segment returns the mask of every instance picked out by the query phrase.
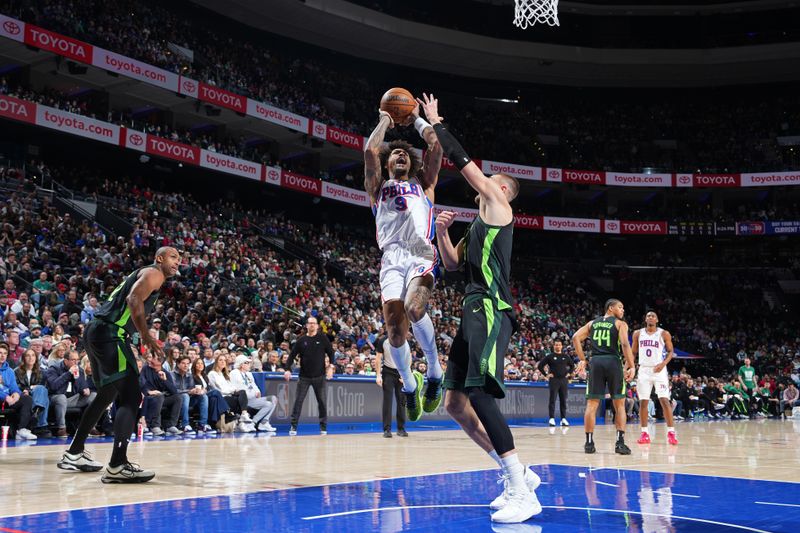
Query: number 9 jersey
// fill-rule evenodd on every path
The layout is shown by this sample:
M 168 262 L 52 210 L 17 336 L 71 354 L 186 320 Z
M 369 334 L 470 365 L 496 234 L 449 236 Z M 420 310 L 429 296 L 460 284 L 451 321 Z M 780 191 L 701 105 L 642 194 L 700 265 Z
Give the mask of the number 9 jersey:
M 433 205 L 425 193 L 423 187 L 415 177 L 406 181 L 393 179 L 384 180 L 372 210 L 376 220 L 376 237 L 379 248 L 383 251 L 380 279 L 382 299 L 384 302 L 395 299 L 403 299 L 408 285 L 412 279 L 430 274 L 436 277 L 438 261 L 438 253 L 435 246 L 431 242 L 435 234 Z

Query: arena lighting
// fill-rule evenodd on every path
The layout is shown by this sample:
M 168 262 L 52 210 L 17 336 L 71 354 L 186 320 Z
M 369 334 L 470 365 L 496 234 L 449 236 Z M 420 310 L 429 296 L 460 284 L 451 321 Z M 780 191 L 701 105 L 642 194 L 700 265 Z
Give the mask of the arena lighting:
M 476 97 L 474 98 L 477 100 L 486 101 L 490 102 L 505 103 L 517 104 L 519 103 L 519 99 L 496 98 Z

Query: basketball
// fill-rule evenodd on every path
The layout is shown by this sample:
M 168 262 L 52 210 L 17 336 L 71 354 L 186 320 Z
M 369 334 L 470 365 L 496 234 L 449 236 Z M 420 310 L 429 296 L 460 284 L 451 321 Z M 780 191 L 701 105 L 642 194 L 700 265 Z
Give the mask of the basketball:
M 390 114 L 395 123 L 402 123 L 409 115 L 416 106 L 416 102 L 414 97 L 407 89 L 395 87 L 388 90 L 382 97 L 380 103 L 380 110 L 384 111 Z

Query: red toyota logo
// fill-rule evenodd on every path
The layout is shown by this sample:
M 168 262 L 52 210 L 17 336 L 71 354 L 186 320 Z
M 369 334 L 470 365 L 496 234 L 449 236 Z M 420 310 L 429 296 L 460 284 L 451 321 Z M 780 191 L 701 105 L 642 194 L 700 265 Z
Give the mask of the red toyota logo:
M 616 230 L 618 227 L 616 222 L 608 222 L 607 221 L 606 226 L 609 230 Z
M 278 172 L 274 170 L 270 170 L 268 174 L 269 174 L 269 178 L 273 180 L 277 180 L 278 178 Z
M 21 32 L 21 28 L 16 22 L 10 21 L 6 21 L 3 25 L 5 32 L 10 35 L 17 35 Z
M 321 124 L 316 124 L 315 126 L 315 130 L 317 134 L 323 134 L 324 132 L 324 126 Z
M 551 178 L 553 178 L 557 179 L 561 177 L 561 172 L 558 170 L 553 169 L 548 172 L 548 176 Z
M 679 179 L 680 182 L 684 184 L 689 183 L 690 179 L 690 177 L 686 176 L 681 176 Z
M 184 91 L 191 93 L 195 92 L 196 88 L 196 85 L 192 82 L 187 80 L 183 82 L 183 85 Z
M 137 134 L 131 134 L 129 138 L 131 144 L 135 146 L 140 146 L 144 141 L 143 137 L 141 135 Z

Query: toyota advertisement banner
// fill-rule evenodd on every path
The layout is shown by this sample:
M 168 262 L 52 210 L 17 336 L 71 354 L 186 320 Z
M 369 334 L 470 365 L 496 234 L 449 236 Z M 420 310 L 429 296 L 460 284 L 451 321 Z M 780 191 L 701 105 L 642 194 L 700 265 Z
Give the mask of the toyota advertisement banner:
M 105 70 L 263 120 L 355 150 L 363 150 L 365 139 L 361 135 L 327 125 L 265 103 L 256 101 L 215 86 L 197 81 L 54 32 L 0 14 L 0 36 L 44 50 L 78 62 L 92 65 Z M 506 173 L 521 180 L 628 187 L 741 187 L 800 185 L 800 171 L 719 174 L 655 173 L 630 173 L 574 169 L 546 168 L 475 158 L 474 162 L 487 174 Z M 447 170 L 457 170 L 445 157 L 442 167 Z
M 0 117 L 48 128 L 188 164 L 277 186 L 358 206 L 369 207 L 369 197 L 364 191 L 322 181 L 318 179 L 176 142 L 149 134 L 4 95 L 0 95 Z M 515 227 L 537 230 L 638 235 L 662 235 L 678 233 L 668 221 L 626 221 L 515 214 Z M 769 221 L 765 222 L 744 222 L 736 225 L 736 235 L 800 234 L 800 221 Z M 471 222 L 478 214 L 478 209 L 437 205 L 435 210 L 436 215 L 444 210 L 454 211 L 458 221 Z

